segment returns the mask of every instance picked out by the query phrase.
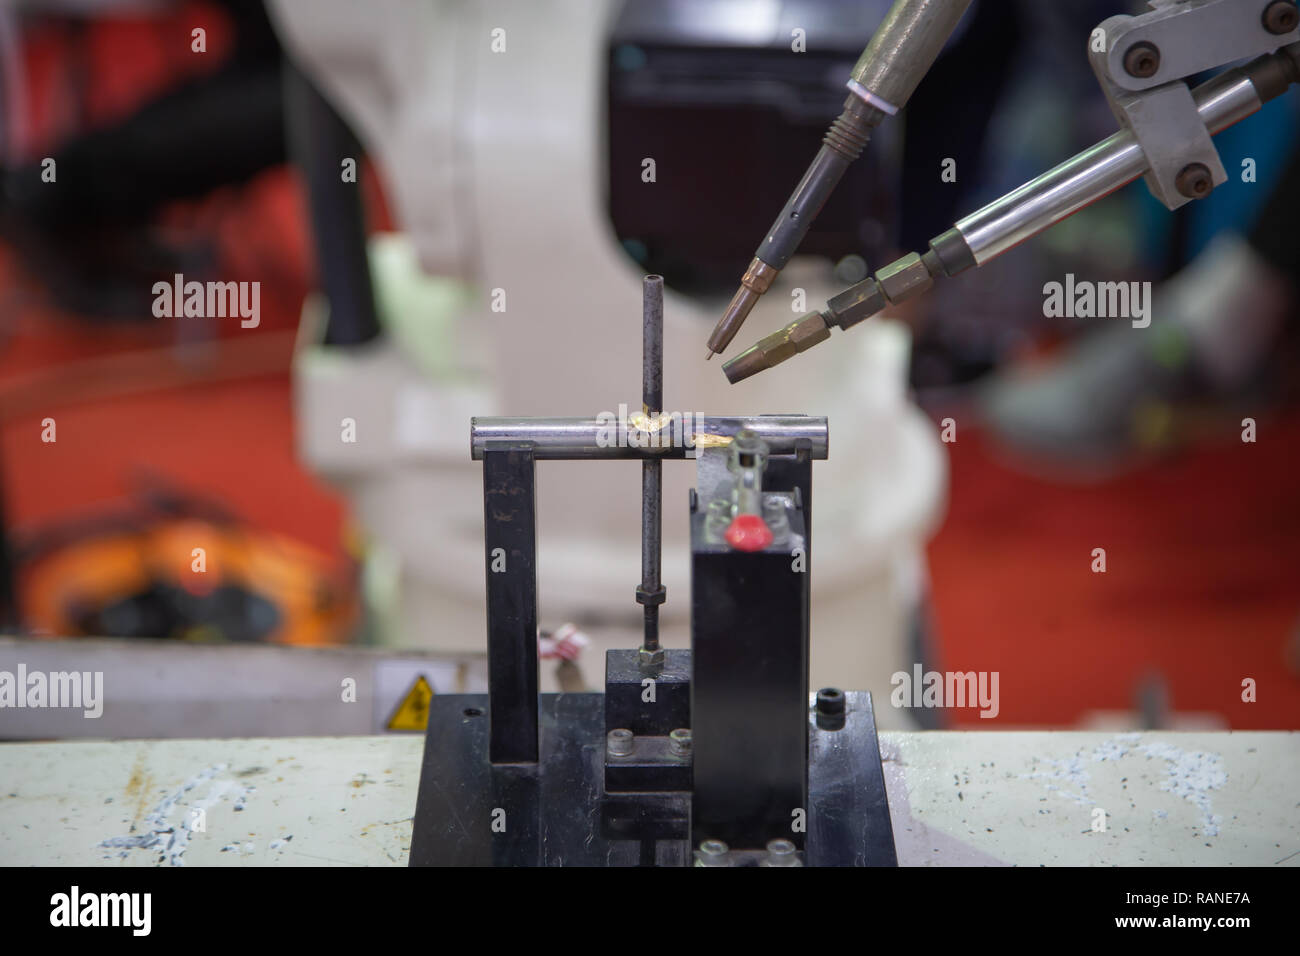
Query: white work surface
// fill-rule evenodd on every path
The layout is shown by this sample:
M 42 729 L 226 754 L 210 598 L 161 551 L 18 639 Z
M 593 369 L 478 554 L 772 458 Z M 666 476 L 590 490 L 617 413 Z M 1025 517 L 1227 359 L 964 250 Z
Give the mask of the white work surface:
M 1268 733 L 888 732 L 881 735 L 897 850 L 903 865 L 1191 865 L 1300 865 L 1300 733 Z M 419 777 L 420 735 L 372 737 L 80 742 L 0 745 L 0 863 L 11 865 L 405 865 Z M 1096 807 L 1105 810 L 1105 832 L 1095 831 Z

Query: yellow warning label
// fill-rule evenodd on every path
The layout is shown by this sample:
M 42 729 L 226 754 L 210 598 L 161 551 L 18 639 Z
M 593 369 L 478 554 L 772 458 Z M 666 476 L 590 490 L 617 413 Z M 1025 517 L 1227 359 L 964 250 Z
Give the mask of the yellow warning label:
M 387 725 L 388 730 L 409 731 L 424 731 L 427 726 L 429 707 L 434 692 L 430 684 L 423 675 L 419 675 L 394 712 Z

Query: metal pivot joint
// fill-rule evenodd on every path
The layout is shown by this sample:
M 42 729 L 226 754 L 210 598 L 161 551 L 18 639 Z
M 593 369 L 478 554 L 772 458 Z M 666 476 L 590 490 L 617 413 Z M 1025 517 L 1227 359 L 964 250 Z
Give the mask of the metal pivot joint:
M 1114 16 L 1104 21 L 1093 33 L 1089 48 L 1090 63 L 1117 121 L 1132 134 L 1146 161 L 1145 181 L 1152 194 L 1171 210 L 1207 195 L 1228 177 L 1186 78 L 1231 62 L 1270 53 L 1300 38 L 1300 21 L 1293 0 L 1192 0 L 1188 2 L 1153 4 L 1156 9 L 1138 16 Z

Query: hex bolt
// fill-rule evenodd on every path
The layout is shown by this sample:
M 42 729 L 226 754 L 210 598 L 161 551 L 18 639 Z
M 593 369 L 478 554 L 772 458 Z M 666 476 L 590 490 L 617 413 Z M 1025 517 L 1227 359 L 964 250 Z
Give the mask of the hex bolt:
M 763 502 L 763 516 L 773 534 L 774 540 L 778 542 L 784 541 L 790 531 L 789 521 L 787 515 L 785 499 L 778 495 L 765 495 Z
M 1123 64 L 1127 73 L 1133 77 L 1143 79 L 1152 77 L 1158 72 L 1161 60 L 1160 52 L 1155 45 L 1145 41 L 1141 41 L 1132 45 L 1126 52 L 1123 59 Z
M 661 672 L 666 663 L 666 651 L 662 647 L 652 650 L 641 647 L 638 651 L 638 664 L 641 670 L 654 676 L 657 672 Z
M 671 731 L 669 735 L 669 746 L 672 753 L 681 756 L 689 756 L 692 752 L 692 731 L 688 728 L 679 728 Z
M 611 756 L 620 757 L 632 754 L 634 747 L 634 736 L 631 730 L 624 728 L 617 728 L 607 732 L 607 753 Z
M 1175 180 L 1175 185 L 1180 194 L 1191 199 L 1197 199 L 1202 198 L 1211 192 L 1214 185 L 1210 170 L 1202 163 L 1192 163 L 1182 169 L 1178 174 Z
M 730 866 L 728 845 L 720 840 L 710 839 L 701 842 L 696 859 L 696 866 Z
M 766 846 L 768 857 L 759 865 L 769 867 L 797 867 L 802 865 L 798 857 L 796 848 L 793 842 L 787 839 L 780 838 L 769 841 Z
M 1294 0 L 1275 0 L 1264 9 L 1262 20 L 1265 28 L 1271 34 L 1280 35 L 1292 32 L 1300 22 L 1300 12 L 1297 8 Z

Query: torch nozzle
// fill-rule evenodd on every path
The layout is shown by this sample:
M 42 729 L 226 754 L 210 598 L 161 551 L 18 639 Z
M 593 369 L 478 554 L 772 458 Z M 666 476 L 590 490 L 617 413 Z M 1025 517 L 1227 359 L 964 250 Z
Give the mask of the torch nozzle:
M 819 312 L 812 312 L 760 340 L 751 347 L 724 364 L 723 369 L 729 381 L 734 384 L 774 366 L 830 337 L 830 329 L 825 316 Z
M 711 355 L 725 351 L 760 298 L 770 287 L 779 271 L 756 257 L 751 262 L 742 279 L 742 283 L 712 333 L 707 343 Z

